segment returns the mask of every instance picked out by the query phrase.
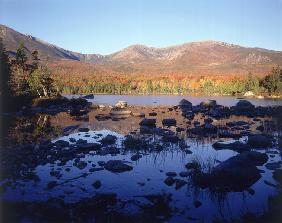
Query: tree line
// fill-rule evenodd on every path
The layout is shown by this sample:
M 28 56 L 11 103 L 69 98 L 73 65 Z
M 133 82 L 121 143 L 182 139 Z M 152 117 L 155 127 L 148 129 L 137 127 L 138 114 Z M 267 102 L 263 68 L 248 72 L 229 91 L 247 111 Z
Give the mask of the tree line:
M 54 86 L 54 81 L 52 77 L 51 71 L 48 66 L 45 62 L 41 62 L 37 51 L 33 51 L 31 55 L 31 59 L 28 58 L 24 44 L 20 43 L 15 55 L 15 58 L 11 59 L 8 55 L 4 46 L 1 38 L 0 40 L 0 44 L 1 72 L 1 86 L 0 90 L 1 100 L 1 108 L 7 107 L 11 107 L 19 105 L 23 105 L 34 98 L 41 97 L 50 97 L 57 93 L 56 92 Z
M 31 53 L 31 58 L 28 58 L 25 46 L 22 42 L 18 48 L 14 58 L 9 58 L 1 39 L 0 38 L 1 80 L 0 92 L 2 108 L 12 102 L 15 104 L 23 104 L 34 98 L 45 97 L 51 97 L 59 93 L 72 94 L 89 94 L 87 93 L 102 94 L 204 94 L 208 95 L 213 94 L 226 95 L 239 94 L 250 90 L 256 94 L 282 94 L 282 70 L 278 67 L 273 68 L 269 74 L 262 78 L 250 73 L 245 77 L 236 77 L 222 80 L 221 78 L 200 76 L 192 78 L 188 76 L 174 74 L 169 76 L 159 75 L 143 75 L 117 74 L 106 71 L 98 71 L 93 67 L 80 71 L 81 67 L 78 63 L 79 69 L 74 70 L 71 66 L 67 69 L 61 66 L 55 68 L 40 60 L 38 53 L 36 50 Z

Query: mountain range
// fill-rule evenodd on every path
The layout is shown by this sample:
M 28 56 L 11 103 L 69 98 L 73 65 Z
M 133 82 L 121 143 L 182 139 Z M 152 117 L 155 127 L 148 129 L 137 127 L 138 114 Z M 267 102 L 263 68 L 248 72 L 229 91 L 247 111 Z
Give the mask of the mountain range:
M 149 47 L 144 45 L 133 45 L 114 53 L 108 55 L 94 54 L 84 54 L 70 51 L 54 45 L 32 36 L 20 33 L 4 25 L 0 25 L 0 37 L 3 39 L 4 45 L 9 54 L 13 57 L 20 42 L 23 42 L 29 55 L 32 51 L 37 50 L 41 59 L 47 59 L 63 66 L 64 62 L 76 61 L 81 66 L 87 66 L 86 63 L 91 64 L 118 72 L 129 74 L 130 73 L 161 73 L 168 72 L 186 74 L 211 74 L 221 75 L 234 74 L 246 74 L 251 71 L 258 74 L 265 75 L 273 66 L 282 65 L 282 51 L 277 51 L 260 48 L 253 48 L 240 46 L 219 41 L 210 41 L 192 42 L 164 48 Z

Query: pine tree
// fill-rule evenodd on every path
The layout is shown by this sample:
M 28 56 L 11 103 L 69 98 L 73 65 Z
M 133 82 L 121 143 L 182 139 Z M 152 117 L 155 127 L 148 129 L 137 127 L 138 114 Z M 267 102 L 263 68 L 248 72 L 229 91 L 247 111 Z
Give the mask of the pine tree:
M 13 73 L 11 81 L 11 84 L 10 82 L 13 91 L 15 95 L 24 95 L 28 94 L 28 74 L 29 76 L 27 61 L 27 56 L 25 50 L 24 44 L 22 43 L 20 43 L 16 53 L 16 57 L 14 61 L 13 59 Z
M 10 105 L 9 102 L 12 100 L 9 100 L 10 96 L 11 96 L 11 92 L 9 84 L 11 77 L 11 70 L 9 58 L 7 53 L 3 44 L 2 38 L 0 38 L 0 106 L 1 110 L 6 110 L 5 108 L 9 109 Z

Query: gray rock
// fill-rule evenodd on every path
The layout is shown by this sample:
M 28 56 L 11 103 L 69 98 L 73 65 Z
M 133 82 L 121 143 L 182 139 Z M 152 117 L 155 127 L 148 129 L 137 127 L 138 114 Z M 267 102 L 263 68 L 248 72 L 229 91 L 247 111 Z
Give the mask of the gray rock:
M 207 100 L 200 103 L 201 108 L 202 107 L 207 108 L 212 108 L 216 106 L 217 104 L 215 100 Z

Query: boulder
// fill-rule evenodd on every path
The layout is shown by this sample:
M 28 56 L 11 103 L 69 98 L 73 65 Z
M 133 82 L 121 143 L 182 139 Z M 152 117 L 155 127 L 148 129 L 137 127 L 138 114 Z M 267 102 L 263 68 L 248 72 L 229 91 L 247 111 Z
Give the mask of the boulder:
M 115 105 L 116 108 L 126 108 L 127 106 L 127 102 L 125 101 L 118 101 Z
M 248 91 L 246 92 L 245 92 L 243 96 L 246 97 L 254 97 L 255 95 L 252 91 Z
M 87 99 L 94 99 L 94 95 L 92 94 L 87 94 L 89 95 L 82 96 L 82 98 Z
M 204 108 L 212 108 L 216 106 L 217 104 L 215 100 L 209 100 L 211 99 L 207 100 L 206 100 L 200 103 L 200 106 Z
M 192 103 L 185 99 L 182 99 L 179 103 L 179 107 L 181 108 L 188 109 L 192 109 Z
M 156 127 L 156 119 L 149 119 L 145 118 L 138 124 L 141 126 Z
M 164 119 L 162 120 L 162 124 L 165 126 L 176 126 L 176 120 L 172 118 L 167 118 L 169 119 Z
M 240 112 L 249 112 L 251 111 L 256 107 L 252 104 L 250 104 L 252 103 L 246 100 L 238 100 L 240 101 L 236 103 L 238 104 L 236 104 L 235 109 Z
M 133 167 L 126 164 L 125 163 L 124 161 L 120 160 L 110 160 L 105 163 L 104 168 L 109 171 L 113 172 L 122 173 L 120 172 L 130 171 L 134 168 Z
M 268 159 L 267 155 L 262 153 L 252 151 L 250 152 L 244 152 L 228 159 L 212 169 L 210 173 L 199 173 L 194 175 L 193 179 L 196 184 L 203 188 L 208 187 L 213 190 L 223 192 L 238 191 L 242 191 L 250 188 L 253 184 L 259 180 L 261 176 L 260 172 L 256 166 L 264 164 Z

